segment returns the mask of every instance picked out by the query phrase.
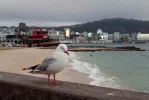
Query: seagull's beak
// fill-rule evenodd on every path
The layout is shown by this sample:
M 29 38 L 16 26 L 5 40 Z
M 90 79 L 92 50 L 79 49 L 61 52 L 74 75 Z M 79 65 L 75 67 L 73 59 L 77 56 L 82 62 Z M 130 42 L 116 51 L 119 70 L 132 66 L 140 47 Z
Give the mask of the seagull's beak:
M 69 52 L 67 51 L 63 51 L 68 55 L 69 55 Z

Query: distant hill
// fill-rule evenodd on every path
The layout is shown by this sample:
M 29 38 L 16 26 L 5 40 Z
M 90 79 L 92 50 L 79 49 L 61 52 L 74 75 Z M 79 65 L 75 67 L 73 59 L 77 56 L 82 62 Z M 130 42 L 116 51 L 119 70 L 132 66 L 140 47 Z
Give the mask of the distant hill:
M 64 29 L 64 27 L 72 28 L 71 29 L 72 31 L 79 32 L 85 32 L 83 31 L 92 32 L 96 32 L 98 28 L 99 29 L 100 28 L 101 29 L 105 32 L 111 33 L 119 31 L 118 32 L 124 33 L 124 31 L 127 33 L 137 32 L 141 32 L 145 33 L 149 32 L 149 21 L 145 21 L 132 19 L 118 18 L 113 18 L 111 19 L 105 19 L 98 21 L 89 22 L 81 24 L 80 24 L 69 26 L 55 27 L 53 27 L 57 30 L 59 30 L 63 31 Z

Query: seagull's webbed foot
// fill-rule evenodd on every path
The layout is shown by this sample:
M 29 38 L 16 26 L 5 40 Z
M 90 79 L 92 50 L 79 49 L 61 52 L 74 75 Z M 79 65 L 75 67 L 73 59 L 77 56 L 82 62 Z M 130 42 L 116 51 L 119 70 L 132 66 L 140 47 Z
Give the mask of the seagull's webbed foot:
M 55 85 L 60 85 L 61 83 L 56 81 L 52 83 Z
M 49 83 L 48 82 L 48 86 L 56 86 L 56 85 L 52 83 L 53 84 Z
M 54 76 L 54 82 L 52 83 L 50 83 L 50 74 L 48 74 L 48 85 L 51 86 L 55 86 L 61 84 L 61 83 L 56 81 L 55 76 L 55 74 L 53 74 Z

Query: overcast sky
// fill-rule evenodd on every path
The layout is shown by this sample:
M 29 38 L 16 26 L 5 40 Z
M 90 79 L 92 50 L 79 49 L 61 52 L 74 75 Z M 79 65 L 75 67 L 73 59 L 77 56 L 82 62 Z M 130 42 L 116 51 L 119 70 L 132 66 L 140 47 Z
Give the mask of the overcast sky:
M 145 20 L 149 20 L 149 13 L 148 8 L 149 10 L 149 0 L 0 0 L 0 25 L 18 25 L 19 22 L 24 22 L 28 25 L 43 26 L 52 26 L 69 25 L 79 23 L 87 22 L 89 21 L 100 20 L 104 18 L 114 18 L 118 17 L 127 18 L 132 18 Z

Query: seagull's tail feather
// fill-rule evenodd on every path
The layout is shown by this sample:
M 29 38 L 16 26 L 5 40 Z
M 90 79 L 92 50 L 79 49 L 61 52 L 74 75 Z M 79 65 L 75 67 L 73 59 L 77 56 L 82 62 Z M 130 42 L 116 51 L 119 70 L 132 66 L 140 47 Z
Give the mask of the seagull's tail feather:
M 40 64 L 36 65 L 26 68 L 23 68 L 23 70 L 35 70 L 35 68 Z
M 33 73 L 33 71 L 29 71 L 31 72 L 27 72 L 29 73 Z

